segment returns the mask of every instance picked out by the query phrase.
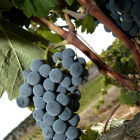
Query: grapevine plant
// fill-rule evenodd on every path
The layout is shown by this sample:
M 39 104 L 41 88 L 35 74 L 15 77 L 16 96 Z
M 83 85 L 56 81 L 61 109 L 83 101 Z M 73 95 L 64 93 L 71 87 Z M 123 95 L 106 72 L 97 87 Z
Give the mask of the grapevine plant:
M 119 38 L 131 52 L 134 58 L 137 68 L 135 71 L 140 71 L 140 43 L 139 39 L 140 29 L 140 14 L 139 10 L 140 4 L 140 0 L 31 0 L 5 0 L 0 2 L 0 61 L 1 59 L 0 68 L 0 98 L 5 90 L 6 90 L 9 100 L 17 99 L 19 95 L 19 90 L 21 95 L 24 94 L 21 89 L 24 82 L 32 86 L 36 85 L 33 80 L 27 77 L 31 76 L 32 78 L 32 74 L 39 76 L 34 70 L 34 61 L 39 61 L 39 63 L 47 64 L 47 69 L 50 69 L 49 76 L 54 78 L 54 82 L 58 83 L 62 80 L 61 74 L 66 76 L 70 74 L 74 77 L 76 77 L 69 66 L 66 65 L 69 63 L 74 64 L 79 66 L 78 69 L 83 69 L 81 74 L 81 76 L 84 70 L 79 60 L 74 60 L 68 56 L 66 56 L 62 60 L 60 55 L 54 58 L 57 53 L 67 50 L 65 46 L 66 44 L 70 44 L 74 46 L 84 53 L 98 68 L 99 72 L 111 78 L 119 84 L 122 88 L 121 94 L 119 97 L 119 103 L 110 115 L 105 125 L 99 123 L 90 128 L 88 124 L 85 131 L 78 135 L 80 132 L 79 128 L 74 130 L 77 131 L 77 136 L 73 137 L 70 136 L 72 131 L 72 126 L 67 129 L 67 123 L 64 129 L 66 132 L 67 140 L 71 140 L 81 135 L 80 139 L 85 140 L 91 140 L 98 139 L 103 140 L 110 139 L 108 140 L 133 139 L 140 139 L 139 131 L 140 127 L 139 113 L 135 116 L 133 120 L 129 122 L 122 120 L 112 120 L 113 124 L 108 123 L 111 117 L 120 105 L 126 104 L 130 106 L 140 106 L 139 101 L 140 97 L 139 90 L 140 90 L 138 81 L 140 74 L 135 72 L 135 78 L 131 74 L 127 75 L 123 75 L 127 73 L 120 73 L 111 67 L 86 44 L 81 41 L 77 36 L 78 35 L 76 28 L 81 27 L 81 31 L 93 34 L 98 24 L 104 24 L 105 31 L 112 32 L 112 35 Z M 34 103 L 37 109 L 45 105 L 41 103 L 39 107 L 37 101 L 41 102 L 41 97 L 33 103 L 27 107 L 33 112 L 35 108 Z M 66 94 L 58 94 L 57 99 L 59 101 L 63 104 L 62 98 L 68 99 L 71 98 L 72 94 L 64 95 Z M 61 119 L 65 119 L 62 114 L 57 122 L 53 122 L 55 127 L 54 129 L 59 133 L 58 125 L 63 123 Z M 64 26 L 60 26 L 54 23 L 60 18 L 68 23 Z M 44 130 L 43 128 L 43 135 L 47 131 L 51 132 L 50 135 L 54 136 L 53 130 L 48 127 Z M 62 108 L 54 101 L 49 102 L 46 100 L 48 107 L 56 104 L 56 106 Z M 25 75 L 22 75 L 24 70 L 30 68 L 30 64 L 33 72 L 27 71 Z M 60 81 L 55 81 L 56 70 L 59 74 Z M 54 120 L 59 113 L 55 115 L 48 109 L 48 117 L 50 114 L 54 115 Z M 48 88 L 50 81 L 43 79 L 47 84 L 43 87 Z M 67 79 L 62 85 L 64 86 L 69 80 Z M 25 26 L 26 30 L 21 27 Z M 34 111 L 34 119 L 36 117 Z M 77 77 L 78 81 L 81 78 Z M 40 85 L 37 89 L 42 87 Z M 29 72 L 29 76 L 26 75 Z M 39 82 L 41 82 L 40 78 Z

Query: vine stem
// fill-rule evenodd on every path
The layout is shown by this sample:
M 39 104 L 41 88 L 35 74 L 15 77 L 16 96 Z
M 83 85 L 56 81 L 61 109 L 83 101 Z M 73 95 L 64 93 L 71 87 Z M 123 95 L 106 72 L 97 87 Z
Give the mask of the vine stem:
M 140 73 L 140 53 L 139 51 L 140 47 L 138 44 L 138 49 L 136 45 L 135 46 L 135 42 L 133 42 L 129 36 L 124 33 L 122 29 L 118 26 L 110 19 L 99 9 L 96 3 L 96 0 L 77 0 L 78 2 L 86 8 L 88 8 L 92 5 L 93 5 L 90 11 L 88 12 L 96 18 L 102 23 L 109 29 L 121 40 L 123 41 L 121 42 L 125 42 L 124 43 L 131 52 L 132 53 L 138 68 L 138 69 Z
M 103 133 L 104 135 L 106 133 L 106 129 L 109 122 L 109 121 L 115 112 L 120 106 L 120 105 L 119 103 L 111 113 L 106 122 Z

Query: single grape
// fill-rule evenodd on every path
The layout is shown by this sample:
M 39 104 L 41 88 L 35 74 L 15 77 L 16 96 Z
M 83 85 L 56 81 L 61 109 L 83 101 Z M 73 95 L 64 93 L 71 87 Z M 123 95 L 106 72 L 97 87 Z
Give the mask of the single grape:
M 63 58 L 62 62 L 62 66 L 66 69 L 70 69 L 71 64 L 75 61 L 74 60 L 72 57 L 68 56 L 67 56 Z
M 68 76 L 64 77 L 64 78 L 61 83 L 61 86 L 65 87 L 69 87 L 71 84 L 71 78 Z
M 38 97 L 43 95 L 45 91 L 42 85 L 40 84 L 36 85 L 33 87 L 33 92 L 35 96 L 39 96 Z
M 140 17 L 140 12 L 139 11 L 140 5 L 140 1 L 139 1 L 135 3 L 134 2 L 132 9 L 131 8 L 131 13 L 133 17 Z
M 87 79 L 89 75 L 89 71 L 86 69 L 85 68 L 81 76 L 83 79 Z
M 46 64 L 42 65 L 39 69 L 39 71 L 40 75 L 46 78 L 48 78 L 49 74 L 52 69 L 48 64 Z
M 42 130 L 46 127 L 49 126 L 43 121 L 42 122 L 41 120 L 40 127 Z
M 48 90 L 53 91 L 56 89 L 56 84 L 53 82 L 48 78 L 43 82 L 43 86 L 47 92 Z
M 74 112 L 77 112 L 78 111 L 80 107 L 80 103 L 78 101 L 77 104 L 73 109 Z
M 41 121 L 36 121 L 37 126 L 40 127 L 40 125 Z
M 43 100 L 47 103 L 49 103 L 51 101 L 55 101 L 56 99 L 56 94 L 54 92 L 48 91 L 46 92 L 45 92 L 43 96 Z
M 116 23 L 120 28 L 121 26 L 121 22 L 120 21 L 116 21 Z
M 53 136 L 53 140 L 66 140 L 66 135 L 65 134 L 61 134 L 55 133 L 54 138 Z
M 63 93 L 63 94 L 67 94 L 67 92 L 66 88 L 60 85 L 59 85 L 56 90 L 56 92 Z
M 22 73 L 23 77 L 26 79 L 27 79 L 27 75 L 32 71 L 28 69 L 25 69 Z
M 33 118 L 37 121 L 42 121 L 43 120 L 44 112 L 42 109 L 36 109 L 33 113 Z
M 122 21 L 121 26 L 121 27 L 124 31 L 128 31 L 133 27 L 133 23 L 132 22 Z
M 56 64 L 59 58 L 60 61 L 61 60 L 63 59 L 62 53 L 60 52 L 56 52 L 53 56 L 53 60 Z M 62 62 L 57 63 L 60 64 Z
M 66 132 L 66 136 L 69 138 L 73 139 L 78 138 L 79 134 L 79 130 L 76 128 L 72 126 L 69 126 L 67 131 Z
M 60 69 L 56 68 L 54 69 L 49 73 L 49 77 L 52 82 L 57 83 L 61 82 L 63 78 L 63 73 Z
M 43 117 L 43 122 L 45 122 L 48 126 L 52 126 L 55 121 L 56 121 L 57 117 L 55 116 L 50 115 L 48 112 L 46 112 Z
M 31 86 L 28 84 L 24 84 L 20 86 L 19 91 L 20 95 L 22 95 L 24 97 L 28 97 L 32 95 L 33 94 L 33 90 Z
M 68 121 L 72 116 L 73 112 L 69 107 L 65 107 L 62 112 L 59 116 L 60 119 L 64 121 Z
M 75 59 L 75 63 L 76 62 L 80 63 L 83 67 L 86 67 L 86 62 L 84 58 L 82 57 L 78 57 Z
M 46 108 L 47 112 L 51 115 L 54 116 L 58 116 L 62 111 L 62 105 L 59 103 L 55 101 L 50 101 L 52 102 L 47 103 Z
M 78 124 L 80 120 L 80 118 L 78 114 L 74 113 L 73 112 L 72 118 L 67 121 L 71 124 L 69 125 L 76 127 Z
M 104 24 L 104 30 L 107 32 L 112 32 L 107 28 Z
M 53 138 L 54 134 L 55 134 L 52 128 L 53 127 L 47 126 L 43 129 L 42 133 L 45 138 Z
M 64 106 L 67 106 L 70 102 L 70 97 L 62 93 L 60 93 L 59 95 L 58 93 L 56 100 Z
M 132 15 L 128 14 L 124 14 L 124 20 L 128 22 L 133 22 L 134 21 L 134 17 Z
M 81 76 L 84 70 L 83 66 L 81 64 L 77 62 L 73 63 L 70 67 L 70 73 L 73 77 L 77 77 Z
M 40 67 L 44 64 L 43 60 L 39 59 L 36 59 L 32 61 L 31 66 L 31 70 L 34 71 L 38 72 Z
M 115 12 L 113 13 L 111 13 L 111 17 L 116 21 L 119 21 L 120 19 L 120 14 L 119 14 Z
M 70 48 L 65 49 L 62 53 L 63 58 L 64 60 L 64 57 L 70 56 L 74 58 L 75 54 L 73 50 Z
M 77 86 L 81 84 L 83 80 L 82 81 L 82 77 L 72 77 L 72 84 L 76 86 Z
M 30 72 L 27 77 L 27 80 L 30 85 L 36 85 L 40 83 L 41 81 L 41 77 L 39 73 L 34 71 L 32 72 Z
M 70 87 L 67 87 L 67 90 L 71 92 L 74 92 L 77 88 L 78 87 L 74 85 Z
M 81 92 L 77 89 L 76 91 L 72 92 L 71 93 L 71 97 L 76 100 L 77 100 L 77 101 L 81 99 Z
M 61 134 L 63 134 L 67 131 L 68 127 L 68 123 L 63 121 L 60 119 L 56 120 L 53 124 L 53 129 L 56 133 Z
M 35 100 L 39 97 L 37 96 L 33 96 L 33 102 L 35 102 Z
M 18 97 L 16 101 L 16 102 L 18 106 L 18 107 L 23 108 L 28 107 L 30 104 L 30 99 L 28 97 L 18 96 Z
M 44 109 L 46 104 L 43 100 L 43 98 L 42 97 L 38 97 L 34 102 L 35 107 L 39 109 Z
M 112 13 L 114 12 L 118 12 L 116 10 L 116 6 L 114 0 L 110 0 L 109 3 L 109 8 Z
M 132 4 L 133 4 L 131 0 L 120 0 L 118 4 L 117 5 L 117 10 L 121 13 L 127 13 L 131 10 Z
M 136 21 L 139 25 L 140 23 L 140 17 L 134 17 L 135 23 Z
M 139 32 L 139 28 L 135 25 L 129 32 L 130 35 L 132 36 L 136 36 Z

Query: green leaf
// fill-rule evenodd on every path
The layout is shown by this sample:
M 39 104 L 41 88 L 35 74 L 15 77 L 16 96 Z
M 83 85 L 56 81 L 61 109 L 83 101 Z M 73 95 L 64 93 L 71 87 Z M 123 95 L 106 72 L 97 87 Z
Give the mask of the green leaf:
M 92 130 L 88 124 L 86 127 L 86 130 L 82 132 L 81 139 L 82 140 L 96 140 L 98 137 L 98 132 L 96 130 Z
M 92 34 L 93 33 L 95 29 L 98 25 L 94 23 L 93 18 L 93 16 L 89 15 L 88 16 L 83 19 L 82 19 L 75 21 L 76 25 L 76 28 L 79 28 L 81 24 L 81 27 L 82 25 L 81 32 L 85 32 L 86 31 L 88 35 L 88 33 Z
M 0 8 L 4 8 L 9 10 L 15 5 L 13 3 L 8 0 L 0 0 Z
M 69 5 L 70 7 L 74 1 L 75 0 L 65 0 Z
M 27 17 L 31 17 L 32 15 L 33 13 L 33 15 L 38 17 L 41 18 L 44 16 L 48 15 L 51 9 L 55 7 L 55 5 L 59 5 L 58 4 L 57 0 L 31 0 L 33 1 L 29 0 L 13 0 L 14 3 L 17 8 L 23 9 L 23 11 L 26 15 Z
M 62 37 L 55 33 L 53 33 L 49 30 L 46 28 L 40 28 L 37 30 L 37 34 L 38 34 L 51 41 L 57 43 L 62 42 L 64 39 Z
M 0 23 L 0 41 L 1 39 L 0 46 L 0 98 L 5 90 L 7 91 L 9 100 L 16 99 L 19 95 L 19 87 L 23 84 L 23 80 L 22 71 L 27 68 L 30 69 L 30 65 L 33 60 L 36 59 L 43 59 L 44 53 L 45 52 L 43 49 L 38 46 L 33 44 L 33 42 L 37 41 L 41 41 L 42 42 L 48 46 L 52 43 L 45 39 L 39 36 L 33 34 L 11 23 L 4 20 L 1 20 Z
M 133 107 L 136 102 L 140 99 L 140 95 L 136 94 L 138 92 L 136 91 L 132 90 L 134 91 L 123 93 L 125 92 L 121 91 L 121 95 L 117 98 L 119 98 L 119 100 L 120 105 L 128 104 L 126 105 L 131 106 Z

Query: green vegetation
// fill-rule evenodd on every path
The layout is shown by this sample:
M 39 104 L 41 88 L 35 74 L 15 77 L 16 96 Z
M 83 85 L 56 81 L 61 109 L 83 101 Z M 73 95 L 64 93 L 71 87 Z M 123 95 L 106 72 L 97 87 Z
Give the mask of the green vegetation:
M 94 79 L 85 87 L 81 90 L 81 94 L 82 96 L 80 100 L 80 108 L 78 112 L 78 113 L 80 112 L 87 107 L 90 103 L 96 99 L 101 95 L 102 95 L 101 92 L 102 87 L 103 89 L 104 83 L 102 83 L 102 81 L 104 77 L 105 76 L 101 75 L 99 76 L 95 79 Z M 108 88 L 112 85 L 108 85 L 107 88 Z

